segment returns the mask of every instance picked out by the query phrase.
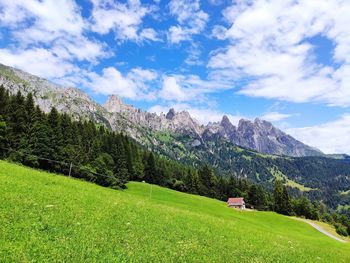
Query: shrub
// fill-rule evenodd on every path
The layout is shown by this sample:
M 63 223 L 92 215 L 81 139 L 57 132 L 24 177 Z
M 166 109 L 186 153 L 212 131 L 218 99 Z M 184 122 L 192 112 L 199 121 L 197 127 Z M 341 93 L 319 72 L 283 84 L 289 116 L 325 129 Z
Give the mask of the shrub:
M 347 230 L 346 227 L 339 223 L 335 223 L 334 225 L 337 233 L 342 236 L 348 236 Z

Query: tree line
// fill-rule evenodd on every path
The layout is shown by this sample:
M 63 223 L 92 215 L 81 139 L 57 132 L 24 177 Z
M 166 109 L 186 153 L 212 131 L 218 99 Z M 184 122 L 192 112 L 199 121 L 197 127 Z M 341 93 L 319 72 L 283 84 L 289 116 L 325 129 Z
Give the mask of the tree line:
M 329 213 L 327 207 L 317 202 L 312 203 L 305 197 L 292 199 L 287 189 L 280 181 L 276 180 L 273 193 L 269 192 L 262 186 L 245 179 L 241 179 L 234 176 L 221 176 L 215 173 L 211 166 L 204 164 L 197 168 L 184 165 L 153 153 L 125 135 L 116 133 L 89 120 L 74 120 L 67 114 L 61 114 L 53 107 L 49 113 L 44 113 L 39 107 L 35 105 L 33 97 L 30 93 L 25 97 L 19 92 L 13 96 L 1 85 L 0 90 L 0 158 L 21 163 L 28 166 L 54 172 L 66 174 L 101 185 L 118 189 L 123 188 L 129 180 L 138 181 L 144 181 L 184 192 L 206 196 L 226 201 L 230 197 L 240 196 L 245 198 L 248 207 L 263 210 L 275 211 L 282 214 L 302 216 L 312 219 L 320 219 L 335 224 L 341 233 L 350 233 L 350 224 L 349 217 Z

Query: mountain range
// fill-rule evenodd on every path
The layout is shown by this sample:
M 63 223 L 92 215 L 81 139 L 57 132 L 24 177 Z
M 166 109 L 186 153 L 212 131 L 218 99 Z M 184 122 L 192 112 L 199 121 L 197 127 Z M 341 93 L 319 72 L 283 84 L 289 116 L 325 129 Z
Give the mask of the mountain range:
M 168 113 L 159 115 L 138 109 L 130 105 L 126 105 L 118 96 L 114 95 L 110 96 L 103 106 L 92 100 L 87 94 L 76 88 L 70 87 L 61 87 L 41 78 L 32 75 L 17 69 L 1 65 L 0 68 L 0 84 L 13 93 L 20 91 L 25 94 L 31 92 L 34 96 L 36 102 L 43 111 L 48 112 L 52 107 L 56 107 L 59 111 L 68 113 L 76 118 L 91 119 L 108 127 L 115 131 L 121 132 L 125 132 L 139 142 L 145 145 L 145 140 L 150 133 L 155 133 L 159 132 L 170 133 L 177 136 L 190 136 L 189 145 L 192 149 L 201 145 L 207 146 L 214 139 L 218 139 L 228 141 L 236 145 L 266 154 L 294 156 L 294 157 L 307 156 L 320 156 L 324 154 L 317 149 L 304 144 L 291 136 L 278 129 L 268 122 L 257 118 L 253 121 L 241 119 L 237 127 L 232 124 L 227 116 L 223 116 L 222 121 L 202 125 L 196 120 L 186 111 L 177 112 L 171 108 Z M 154 141 L 149 143 L 158 143 L 160 142 Z
M 205 125 L 199 123 L 186 111 L 177 112 L 172 108 L 166 113 L 157 114 L 143 111 L 125 103 L 116 95 L 111 95 L 103 105 L 98 104 L 85 93 L 79 89 L 71 87 L 61 87 L 49 81 L 11 67 L 0 65 L 0 85 L 4 87 L 11 93 L 20 92 L 25 95 L 32 92 L 36 104 L 44 111 L 49 112 L 53 106 L 60 112 L 67 113 L 76 119 L 85 120 L 90 120 L 111 130 L 126 134 L 144 147 L 160 155 L 180 162 L 190 166 L 198 166 L 206 163 L 210 165 L 222 176 L 234 176 L 240 178 L 245 178 L 263 185 L 271 189 L 275 178 L 279 179 L 290 188 L 291 192 L 297 196 L 302 192 L 314 200 L 322 200 L 335 209 L 340 204 L 350 204 L 349 196 L 345 194 L 350 187 L 350 167 L 349 156 L 340 154 L 329 156 L 314 148 L 306 145 L 275 127 L 271 123 L 257 118 L 253 121 L 241 119 L 236 127 L 230 121 L 227 116 L 223 116 L 220 122 L 209 123 Z

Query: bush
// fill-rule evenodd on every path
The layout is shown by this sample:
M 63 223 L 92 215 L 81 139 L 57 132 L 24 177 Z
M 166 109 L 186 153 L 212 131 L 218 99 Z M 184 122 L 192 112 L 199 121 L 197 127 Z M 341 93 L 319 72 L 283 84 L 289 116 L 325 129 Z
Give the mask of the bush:
M 333 217 L 328 213 L 324 213 L 321 218 L 323 222 L 329 223 L 333 223 L 334 221 L 333 222 Z
M 342 236 L 348 236 L 348 233 L 346 227 L 339 223 L 335 223 L 334 225 L 337 233 Z

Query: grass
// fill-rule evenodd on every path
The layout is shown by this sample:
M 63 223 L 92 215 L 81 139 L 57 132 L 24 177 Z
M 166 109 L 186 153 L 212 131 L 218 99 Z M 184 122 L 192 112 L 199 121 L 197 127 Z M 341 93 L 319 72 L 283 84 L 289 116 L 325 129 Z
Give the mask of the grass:
M 129 182 L 127 190 L 117 191 L 66 177 L 47 173 L 0 161 L 0 262 L 350 262 L 350 245 L 338 242 L 322 234 L 307 224 L 270 212 L 240 212 L 227 208 L 224 202 L 202 197 L 182 193 L 144 183 Z
M 328 232 L 333 235 L 345 241 L 350 241 L 350 239 L 349 237 L 345 237 L 338 234 L 336 231 L 335 227 L 331 225 L 324 222 L 316 221 L 312 220 L 308 220 L 316 224 L 320 227 Z
M 288 178 L 288 177 L 275 167 L 276 168 L 271 168 L 270 171 L 274 178 L 278 179 L 283 181 L 284 185 L 294 188 L 296 188 L 301 191 L 304 192 L 308 192 L 314 190 L 318 190 L 314 188 L 307 187 Z
M 346 190 L 348 191 L 340 191 L 340 195 L 346 195 L 350 194 L 350 190 Z
M 172 138 L 173 139 L 169 133 L 165 132 L 157 131 L 159 132 L 155 132 L 155 136 L 162 142 L 165 143 L 167 143 L 171 142 Z

